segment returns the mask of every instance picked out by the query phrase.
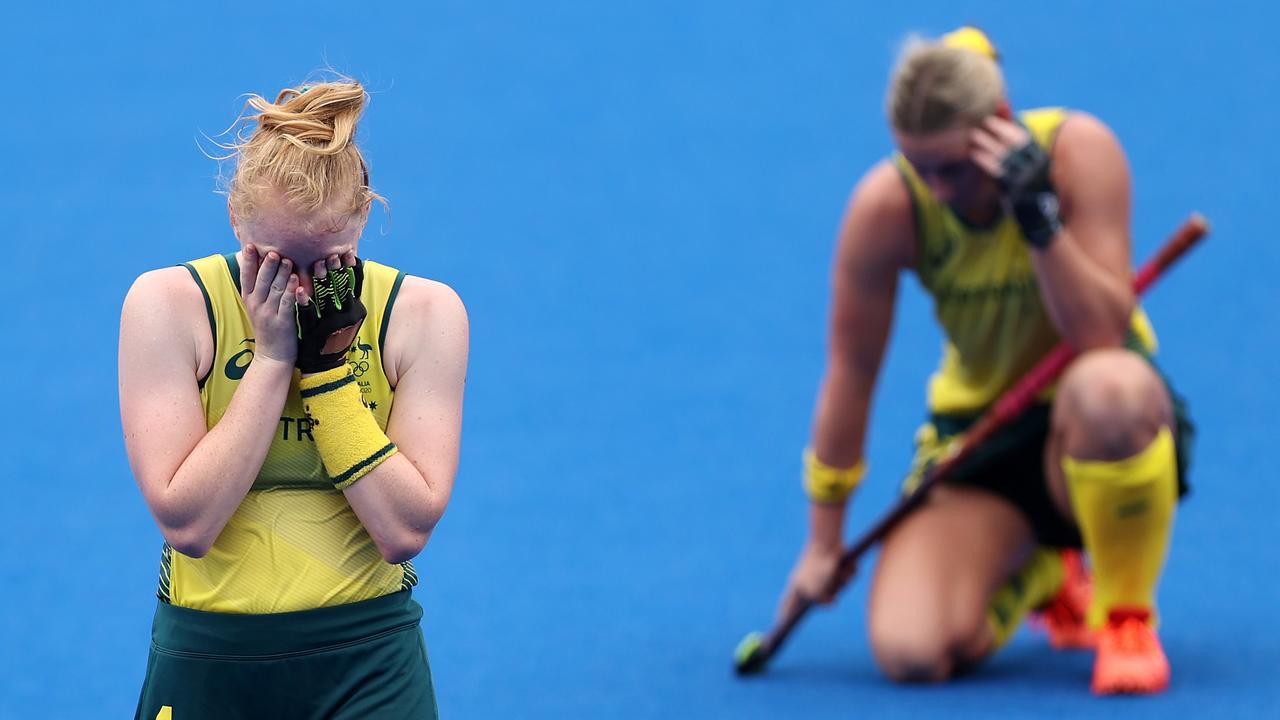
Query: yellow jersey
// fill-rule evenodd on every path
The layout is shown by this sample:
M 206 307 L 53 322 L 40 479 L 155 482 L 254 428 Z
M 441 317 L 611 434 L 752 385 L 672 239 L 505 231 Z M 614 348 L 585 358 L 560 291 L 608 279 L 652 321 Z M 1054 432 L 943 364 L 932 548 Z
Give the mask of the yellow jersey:
M 204 558 L 190 558 L 164 544 L 158 594 L 161 600 L 178 606 L 213 612 L 262 614 L 311 609 L 371 599 L 414 586 L 418 579 L 411 562 L 387 564 L 342 493 L 334 488 L 323 467 L 299 393 L 300 373 L 296 370 L 271 446 L 253 485 Z M 207 427 L 212 429 L 222 417 L 254 356 L 254 335 L 239 292 L 239 269 L 235 254 L 214 255 L 183 264 L 202 291 L 214 341 L 214 363 L 199 385 Z M 362 393 L 362 401 L 385 432 L 395 394 L 383 370 L 382 357 L 387 325 L 404 273 L 366 260 L 361 298 L 369 313 L 346 357 Z
M 937 199 L 901 153 L 892 158 L 909 189 L 915 214 L 918 249 L 917 276 L 933 299 L 935 314 L 946 336 L 940 364 L 928 383 L 929 411 L 940 414 L 969 414 L 984 410 L 1059 342 L 1060 337 L 1046 311 L 1026 243 L 1014 218 L 1004 214 L 989 227 L 974 227 L 964 222 L 944 203 Z M 1022 112 L 1019 119 L 1046 152 L 1050 152 L 1058 131 L 1070 113 L 1059 107 Z M 1138 348 L 1153 354 L 1156 337 L 1141 307 L 1135 309 L 1130 326 Z M 1052 397 L 1052 387 L 1043 397 Z

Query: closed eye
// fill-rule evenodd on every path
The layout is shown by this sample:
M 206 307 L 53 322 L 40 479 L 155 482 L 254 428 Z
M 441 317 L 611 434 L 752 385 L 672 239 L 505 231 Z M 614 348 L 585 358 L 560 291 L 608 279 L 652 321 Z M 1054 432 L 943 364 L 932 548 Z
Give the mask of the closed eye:
M 957 160 L 934 165 L 918 166 L 916 171 L 923 177 L 934 177 L 945 180 L 953 180 L 963 177 L 973 166 L 969 160 Z

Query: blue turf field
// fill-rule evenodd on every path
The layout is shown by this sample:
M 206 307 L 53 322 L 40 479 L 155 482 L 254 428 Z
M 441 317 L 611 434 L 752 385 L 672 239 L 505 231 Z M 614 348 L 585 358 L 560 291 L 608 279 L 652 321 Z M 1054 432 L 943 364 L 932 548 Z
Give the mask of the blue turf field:
M 131 715 L 144 668 L 161 539 L 134 485 L 123 452 L 114 386 L 118 307 L 134 275 L 234 245 L 197 135 L 221 131 L 238 112 L 240 92 L 272 92 L 325 62 L 358 76 L 375 92 L 362 132 L 376 187 L 393 203 L 392 219 L 375 216 L 361 254 L 452 284 L 470 307 L 473 339 L 461 470 L 451 508 L 419 562 L 426 631 L 443 714 L 448 718 L 859 717 L 999 716 L 1280 717 L 1277 545 L 1271 521 L 1280 497 L 1273 468 L 1277 284 L 1280 249 L 1271 216 L 1280 67 L 1273 3 L 727 2 L 448 2 L 422 3 L 299 3 L 198 8 L 174 2 L 9 7 L 1 50 L 10 106 L 0 117 L 0 202 L 11 263 L 3 372 L 8 381 L 0 631 L 0 718 L 117 718 Z M 729 674 L 731 649 L 745 631 L 765 625 L 805 530 L 796 469 L 821 368 L 831 237 L 846 195 L 859 173 L 891 148 L 880 108 L 888 67 L 906 31 L 944 31 L 966 20 L 984 25 L 1003 48 L 1014 105 L 1067 104 L 1102 116 L 1126 143 L 1135 177 L 1135 253 L 1142 258 L 1193 208 L 1206 212 L 1216 232 L 1146 303 L 1162 336 L 1164 365 L 1190 399 L 1201 430 L 1191 498 L 1183 508 L 1161 598 L 1174 687 L 1158 699 L 1100 702 L 1087 695 L 1089 657 L 1055 655 L 1025 632 L 976 677 L 937 689 L 894 688 L 876 674 L 862 627 L 867 571 L 835 610 L 810 619 L 766 677 L 742 683 Z M 905 461 L 939 343 L 926 300 L 907 282 L 874 414 L 870 480 L 853 513 L 857 529 L 888 504 Z

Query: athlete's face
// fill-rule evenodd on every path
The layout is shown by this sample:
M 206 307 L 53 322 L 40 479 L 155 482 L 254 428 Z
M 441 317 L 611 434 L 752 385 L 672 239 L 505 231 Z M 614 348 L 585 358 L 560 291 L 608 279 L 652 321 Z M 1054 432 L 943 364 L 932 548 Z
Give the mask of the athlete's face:
M 969 128 L 964 127 L 925 135 L 916 135 L 894 132 L 900 150 L 936 198 L 950 206 L 961 216 L 969 218 L 988 216 L 998 210 L 999 194 L 994 181 L 971 160 L 972 147 Z
M 251 243 L 256 246 L 260 257 L 265 257 L 271 250 L 291 260 L 302 286 L 309 295 L 313 295 L 312 269 L 316 262 L 336 256 L 340 258 L 348 253 L 355 253 L 368 216 L 361 212 L 343 217 L 321 211 L 309 214 L 295 212 L 283 202 L 260 202 L 251 218 L 238 218 L 233 208 L 229 207 L 232 225 L 242 246 Z

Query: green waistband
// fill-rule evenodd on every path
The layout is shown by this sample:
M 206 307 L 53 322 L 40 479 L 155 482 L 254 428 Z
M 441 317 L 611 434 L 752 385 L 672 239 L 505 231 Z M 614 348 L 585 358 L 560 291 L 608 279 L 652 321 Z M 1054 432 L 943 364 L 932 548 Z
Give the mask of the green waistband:
M 231 657 L 262 657 L 306 653 L 353 643 L 418 625 L 424 611 L 406 590 L 369 600 L 349 604 L 303 611 L 274 614 L 246 614 L 216 613 L 190 609 L 158 602 L 153 622 L 152 641 L 157 648 L 168 652 Z

